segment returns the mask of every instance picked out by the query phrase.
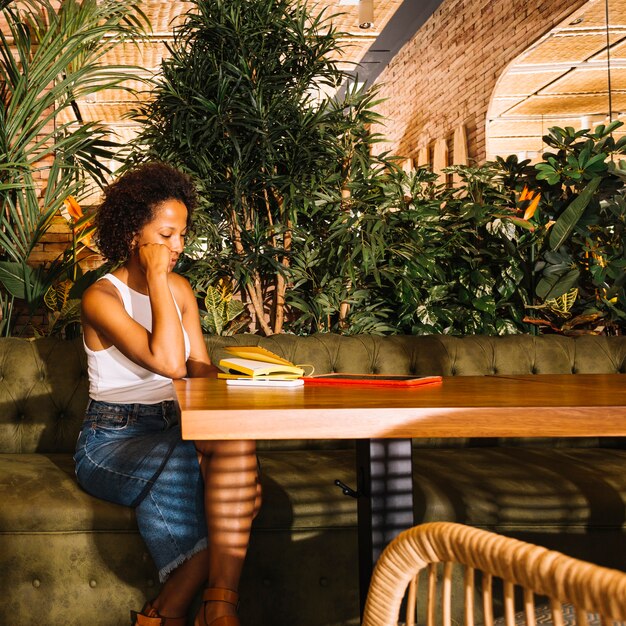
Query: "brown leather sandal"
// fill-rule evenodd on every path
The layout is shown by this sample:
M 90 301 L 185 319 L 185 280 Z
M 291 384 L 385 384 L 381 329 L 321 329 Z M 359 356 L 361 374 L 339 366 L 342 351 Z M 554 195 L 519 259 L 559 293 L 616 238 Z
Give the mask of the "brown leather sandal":
M 203 604 L 203 612 L 207 603 L 219 601 L 231 604 L 238 608 L 238 594 L 229 589 L 223 588 L 207 588 L 204 592 L 202 600 Z M 208 626 L 240 626 L 240 622 L 238 616 L 229 615 L 219 617 L 209 623 L 204 620 Z
M 160 616 L 157 611 L 150 606 L 150 601 L 144 605 L 144 606 L 141 612 L 133 611 L 131 609 L 131 626 L 186 626 L 187 622 L 186 616 L 176 618 Z M 153 616 L 147 613 L 153 613 Z

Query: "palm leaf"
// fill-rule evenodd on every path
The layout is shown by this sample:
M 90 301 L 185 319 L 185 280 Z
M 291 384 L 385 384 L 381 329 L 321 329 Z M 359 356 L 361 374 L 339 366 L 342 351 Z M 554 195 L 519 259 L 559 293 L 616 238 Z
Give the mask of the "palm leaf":
M 1 1 L 0 6 L 7 25 L 0 34 L 0 144 L 3 153 L 0 168 L 0 253 L 5 261 L 0 268 L 0 281 L 9 293 L 28 302 L 31 308 L 41 304 L 50 287 L 76 260 L 70 255 L 65 255 L 46 269 L 30 269 L 26 264 L 31 252 L 48 230 L 52 219 L 68 196 L 80 196 L 91 182 L 102 186 L 110 172 L 104 161 L 110 159 L 118 145 L 105 139 L 108 130 L 98 123 L 57 122 L 60 114 L 72 113 L 76 98 L 121 85 L 125 80 L 142 78 L 132 73 L 135 68 L 108 65 L 101 62 L 104 54 L 120 43 L 139 39 L 147 27 L 147 20 L 138 7 L 138 0 L 67 0 L 55 6 L 48 0 L 25 0 L 19 3 Z M 40 179 L 47 180 L 42 199 L 38 197 Z

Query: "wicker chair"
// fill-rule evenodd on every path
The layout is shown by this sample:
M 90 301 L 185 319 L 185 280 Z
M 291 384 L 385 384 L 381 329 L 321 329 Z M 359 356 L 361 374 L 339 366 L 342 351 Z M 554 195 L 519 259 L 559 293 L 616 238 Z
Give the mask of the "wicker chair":
M 472 626 L 476 623 L 494 626 L 495 582 L 501 583 L 501 617 L 495 622 L 510 626 L 521 623 L 532 626 L 537 623 L 536 599 L 547 596 L 547 612 L 554 626 L 564 626 L 563 608 L 570 609 L 577 624 L 587 626 L 590 618 L 600 617 L 604 626 L 626 619 L 626 573 L 602 567 L 566 556 L 558 552 L 457 523 L 435 522 L 414 527 L 402 533 L 388 545 L 379 559 L 373 575 L 364 613 L 363 626 L 398 626 L 402 601 L 406 594 L 406 626 L 414 626 L 416 622 L 416 602 L 419 571 L 426 569 L 427 588 L 420 596 L 427 595 L 427 607 L 421 607 L 420 613 L 427 626 L 435 626 L 439 616 L 443 626 L 452 626 L 452 578 L 453 564 L 462 565 L 464 626 Z M 482 616 L 475 618 L 475 593 L 477 589 L 482 597 Z

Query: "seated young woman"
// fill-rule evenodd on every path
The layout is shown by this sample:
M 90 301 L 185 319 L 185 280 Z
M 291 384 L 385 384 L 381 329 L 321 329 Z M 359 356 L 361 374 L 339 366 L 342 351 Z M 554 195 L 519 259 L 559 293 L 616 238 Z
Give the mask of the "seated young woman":
M 249 541 L 251 524 L 261 502 L 254 441 L 182 441 L 172 382 L 173 378 L 215 376 L 203 338 L 196 299 L 187 280 L 173 271 L 183 247 L 197 199 L 190 177 L 164 163 L 149 163 L 127 172 L 107 188 L 96 216 L 96 242 L 103 256 L 115 268 L 87 289 L 82 299 L 82 322 L 89 377 L 89 400 L 75 455 L 76 473 L 80 485 L 93 496 L 135 508 L 139 530 L 157 567 L 162 585 L 158 595 L 146 603 L 141 612 L 130 611 L 132 623 L 141 626 L 184 626 L 194 597 L 205 586 L 200 607 L 193 626 L 239 626 L 236 607 L 239 581 Z

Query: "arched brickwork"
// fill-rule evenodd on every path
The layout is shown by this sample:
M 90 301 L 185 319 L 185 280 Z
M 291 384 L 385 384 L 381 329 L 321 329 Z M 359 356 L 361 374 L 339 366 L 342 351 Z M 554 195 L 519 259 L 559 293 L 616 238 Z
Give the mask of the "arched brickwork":
M 480 162 L 485 159 L 485 120 L 492 92 L 500 75 L 510 62 L 541 37 L 584 5 L 588 0 L 445 0 L 416 34 L 400 51 L 376 81 L 380 86 L 380 96 L 386 100 L 376 108 L 386 121 L 384 126 L 375 126 L 372 131 L 382 133 L 387 140 L 377 145 L 377 152 L 387 151 L 410 158 L 416 158 L 420 149 L 439 139 L 451 138 L 456 127 L 462 124 L 466 127 L 470 159 Z

